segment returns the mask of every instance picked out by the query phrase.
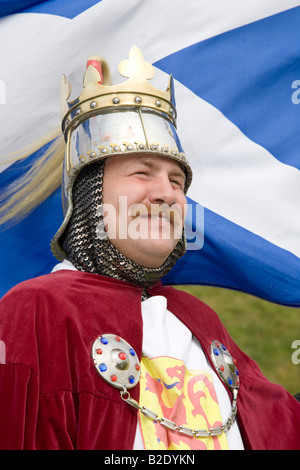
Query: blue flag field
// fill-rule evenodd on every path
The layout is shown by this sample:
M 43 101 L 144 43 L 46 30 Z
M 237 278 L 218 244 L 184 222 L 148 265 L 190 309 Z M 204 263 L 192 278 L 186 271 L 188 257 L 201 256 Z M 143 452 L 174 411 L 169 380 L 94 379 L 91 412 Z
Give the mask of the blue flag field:
M 194 179 L 188 195 L 189 209 L 186 224 L 188 243 L 187 253 L 164 279 L 168 285 L 193 284 L 218 286 L 241 291 L 281 304 L 296 307 L 300 305 L 300 1 L 283 0 L 209 1 L 107 0 L 96 0 L 0 1 L 0 187 L 2 191 L 46 150 L 42 147 L 26 160 L 9 165 L 3 164 L 7 155 L 27 147 L 60 125 L 60 86 L 62 73 L 72 80 L 77 80 L 79 92 L 87 58 L 93 54 L 102 55 L 110 65 L 113 83 L 120 83 L 122 79 L 117 72 L 118 63 L 127 57 L 131 45 L 138 45 L 146 60 L 155 66 L 154 87 L 166 89 L 170 73 L 174 76 L 178 131 L 182 145 L 193 169 Z M 61 194 L 59 189 L 29 215 L 16 225 L 0 232 L 0 297 L 22 280 L 49 273 L 57 262 L 50 250 L 50 242 L 62 222 Z

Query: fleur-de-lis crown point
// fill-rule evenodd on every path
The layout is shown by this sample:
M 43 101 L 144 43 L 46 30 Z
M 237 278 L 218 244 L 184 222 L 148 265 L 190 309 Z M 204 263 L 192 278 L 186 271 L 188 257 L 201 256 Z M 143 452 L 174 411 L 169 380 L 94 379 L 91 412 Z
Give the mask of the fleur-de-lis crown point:
M 154 77 L 154 67 L 150 63 L 145 61 L 142 53 L 137 46 L 133 46 L 130 50 L 129 55 L 129 59 L 121 61 L 118 68 L 120 74 L 127 78 L 134 78 L 138 80 L 142 80 L 143 81 L 151 79 Z

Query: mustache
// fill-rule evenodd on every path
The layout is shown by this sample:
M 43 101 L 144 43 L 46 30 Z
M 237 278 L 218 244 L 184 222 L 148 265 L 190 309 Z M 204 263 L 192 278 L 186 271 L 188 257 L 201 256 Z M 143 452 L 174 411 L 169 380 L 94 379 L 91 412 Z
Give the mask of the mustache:
M 128 211 L 128 215 L 134 217 L 143 217 L 154 218 L 164 220 L 168 222 L 173 225 L 182 225 L 184 220 L 184 214 L 182 213 L 182 209 L 179 204 L 174 204 L 171 206 L 165 203 L 159 204 L 152 204 L 150 205 L 138 203 L 130 206 Z

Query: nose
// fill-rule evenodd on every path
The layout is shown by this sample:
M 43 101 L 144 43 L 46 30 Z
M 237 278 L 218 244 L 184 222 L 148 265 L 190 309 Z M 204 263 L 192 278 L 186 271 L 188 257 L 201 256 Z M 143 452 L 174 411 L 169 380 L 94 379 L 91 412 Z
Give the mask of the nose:
M 163 176 L 161 175 L 154 180 L 151 185 L 151 189 L 148 195 L 149 200 L 151 204 L 160 204 L 164 203 L 170 206 L 176 203 L 177 201 L 176 197 L 176 193 L 170 181 L 168 176 Z

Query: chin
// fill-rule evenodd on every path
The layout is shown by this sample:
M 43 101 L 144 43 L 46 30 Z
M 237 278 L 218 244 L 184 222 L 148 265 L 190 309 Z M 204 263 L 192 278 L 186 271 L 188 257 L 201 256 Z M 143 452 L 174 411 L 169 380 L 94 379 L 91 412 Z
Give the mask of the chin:
M 177 244 L 177 239 L 175 244 L 169 240 L 147 240 L 145 244 L 143 243 L 136 243 L 135 252 L 131 259 L 138 264 L 150 268 L 157 268 L 161 266 L 166 260 L 172 252 Z

